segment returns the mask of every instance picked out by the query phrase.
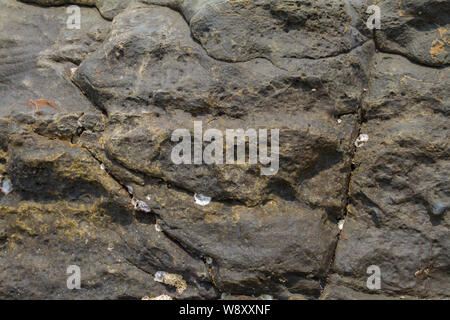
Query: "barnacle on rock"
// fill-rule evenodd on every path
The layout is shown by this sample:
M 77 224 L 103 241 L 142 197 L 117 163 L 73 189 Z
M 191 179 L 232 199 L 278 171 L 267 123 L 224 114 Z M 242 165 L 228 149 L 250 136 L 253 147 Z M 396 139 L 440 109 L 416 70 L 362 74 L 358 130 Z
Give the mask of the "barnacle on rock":
M 151 212 L 151 208 L 143 201 L 139 200 L 133 198 L 132 200 L 132 204 L 133 204 L 135 210 L 148 213 Z

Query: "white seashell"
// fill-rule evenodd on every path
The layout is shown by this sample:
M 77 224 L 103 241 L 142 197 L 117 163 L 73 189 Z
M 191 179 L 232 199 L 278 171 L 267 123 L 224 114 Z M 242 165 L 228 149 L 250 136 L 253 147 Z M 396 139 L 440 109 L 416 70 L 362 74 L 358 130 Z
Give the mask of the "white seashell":
M 5 179 L 2 184 L 1 189 L 2 192 L 6 195 L 7 195 L 12 192 L 13 189 L 11 181 L 9 179 Z
M 344 225 L 345 221 L 344 219 L 338 221 L 338 226 L 340 230 L 342 230 Z
M 154 280 L 154 281 L 159 282 L 164 282 L 164 278 L 166 274 L 166 272 L 162 271 L 158 271 L 155 273 Z
M 138 211 L 146 212 L 147 213 L 151 212 L 151 208 L 144 202 L 140 200 L 137 200 L 133 199 L 132 202 L 134 206 L 134 209 Z
M 196 194 L 194 195 L 195 203 L 202 206 L 205 206 L 209 204 L 212 198 L 210 197 L 205 196 L 201 194 Z
M 369 140 L 369 136 L 366 134 L 361 134 L 357 139 L 355 142 L 355 146 L 357 147 L 361 147 L 365 144 L 363 143 L 366 142 Z

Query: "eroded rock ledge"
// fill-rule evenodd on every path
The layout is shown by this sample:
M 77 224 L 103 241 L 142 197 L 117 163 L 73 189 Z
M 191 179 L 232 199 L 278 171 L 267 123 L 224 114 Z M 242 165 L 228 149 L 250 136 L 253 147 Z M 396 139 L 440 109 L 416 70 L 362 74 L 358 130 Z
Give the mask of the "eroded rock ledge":
M 450 205 L 448 130 L 448 13 L 446 1 L 380 1 L 382 28 L 373 32 L 365 26 L 369 1 L 205 0 L 110 0 L 0 0 L 0 186 L 7 185 L 0 196 L 0 297 L 9 299 L 32 298 L 129 298 L 156 297 L 216 299 L 230 295 L 291 299 L 418 298 L 448 298 L 449 241 L 447 212 Z M 194 121 L 202 121 L 204 129 L 280 128 L 280 168 L 275 176 L 262 176 L 258 165 L 175 165 L 171 160 L 171 134 L 177 127 L 192 130 Z M 71 291 L 66 288 L 66 267 L 78 264 L 82 273 L 82 289 Z M 366 287 L 367 266 L 378 265 L 382 273 L 382 288 L 373 292 Z M 82 24 L 80 29 L 66 29 L 67 5 L 81 5 Z M 207 194 L 213 199 L 208 206 L 196 205 L 193 194 Z M 361 133 L 369 139 L 354 146 Z

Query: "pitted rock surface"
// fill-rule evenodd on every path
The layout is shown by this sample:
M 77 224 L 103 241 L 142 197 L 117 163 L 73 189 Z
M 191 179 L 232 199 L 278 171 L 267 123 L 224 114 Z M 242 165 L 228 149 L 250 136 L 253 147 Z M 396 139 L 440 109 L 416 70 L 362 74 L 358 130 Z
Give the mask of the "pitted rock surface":
M 0 299 L 108 299 L 169 297 L 175 299 L 263 298 L 269 295 L 277 299 L 449 299 L 449 211 L 450 204 L 448 126 L 449 102 L 448 35 L 448 2 L 439 0 L 407 1 L 380 1 L 381 29 L 369 30 L 366 25 L 370 1 L 350 0 L 317 1 L 299 0 L 135 0 L 0 0 L 0 227 Z M 173 131 L 184 127 L 193 135 L 195 121 L 202 123 L 203 133 L 208 129 L 279 129 L 279 167 L 275 175 L 262 175 L 262 164 L 175 164 L 171 159 Z M 67 267 L 79 265 L 82 275 L 81 290 L 66 289 Z M 379 291 L 367 288 L 367 268 L 372 265 L 380 267 L 382 282 Z M 80 5 L 81 29 L 69 29 L 66 25 L 69 5 Z M 203 206 L 195 201 L 199 194 L 210 198 Z M 166 274 L 171 280 L 157 278 Z

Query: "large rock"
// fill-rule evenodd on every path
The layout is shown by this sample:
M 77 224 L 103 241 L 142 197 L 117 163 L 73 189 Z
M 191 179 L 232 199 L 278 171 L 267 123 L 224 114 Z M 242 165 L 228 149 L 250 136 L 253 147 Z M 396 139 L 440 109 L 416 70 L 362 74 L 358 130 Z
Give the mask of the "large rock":
M 445 0 L 405 0 L 395 1 L 383 0 L 378 3 L 381 15 L 381 22 L 380 29 L 375 31 L 376 40 L 381 51 L 401 54 L 416 62 L 431 66 L 444 66 L 450 64 L 449 48 L 450 50 L 450 35 L 448 34 L 450 25 L 450 3 Z
M 363 107 L 366 122 L 361 126 L 361 133 L 369 135 L 369 140 L 357 150 L 354 161 L 356 168 L 353 172 L 350 188 L 350 203 L 344 228 L 337 248 L 334 269 L 337 275 L 333 277 L 327 297 L 339 297 L 339 291 L 332 287 L 341 286 L 356 290 L 351 296 L 356 297 L 358 291 L 391 296 L 408 296 L 435 298 L 448 297 L 449 243 L 448 237 L 450 198 L 450 184 L 444 179 L 449 173 L 448 118 L 450 97 L 447 90 L 450 73 L 448 69 L 438 71 L 413 64 L 406 59 L 395 55 L 379 54 L 376 59 L 368 94 L 364 100 Z M 380 291 L 370 291 L 366 286 L 367 268 L 372 265 L 379 265 L 382 282 Z
M 335 56 L 361 45 L 366 40 L 353 26 L 351 17 L 354 12 L 349 4 L 343 1 L 268 1 L 230 1 L 216 2 L 212 1 L 193 16 L 190 21 L 193 34 L 201 43 L 210 55 L 218 59 L 229 61 L 247 61 L 254 58 L 263 57 L 277 62 L 282 59 L 291 58 L 307 58 L 314 59 Z
M 70 5 L 91 6 L 96 6 L 100 13 L 105 19 L 112 20 L 115 16 L 126 8 L 130 4 L 131 0 L 19 0 L 26 3 L 34 3 L 43 6 L 53 6 Z
M 207 299 L 227 298 L 331 299 L 448 298 L 448 223 L 449 189 L 444 177 L 448 176 L 448 93 L 448 73 L 445 53 L 435 49 L 430 57 L 417 43 L 428 38 L 432 28 L 443 28 L 448 22 L 444 14 L 432 11 L 441 1 L 428 1 L 411 6 L 432 19 L 427 28 L 413 31 L 410 20 L 395 20 L 395 15 L 383 15 L 392 4 L 382 1 L 382 28 L 374 33 L 366 27 L 368 1 L 274 1 L 148 0 L 135 1 L 79 0 L 0 0 L 0 193 L 0 297 L 11 299 L 30 298 L 65 299 L 95 298 L 100 299 L 142 298 Z M 269 165 L 260 163 L 230 164 L 176 164 L 172 158 L 174 130 L 187 129 L 194 142 L 205 148 L 210 143 L 194 138 L 194 121 L 204 130 L 217 128 L 225 137 L 227 129 L 279 129 L 279 166 L 266 175 Z M 372 292 L 366 286 L 367 266 L 378 265 L 382 273 L 382 290 Z M 67 6 L 81 5 L 81 29 L 67 29 Z M 81 290 L 69 290 L 66 284 L 70 264 L 81 268 Z M 361 133 L 370 138 L 362 144 L 355 141 Z M 223 145 L 224 154 L 231 150 Z
M 27 6 L 11 1 L 2 1 L 2 52 L 0 66 L 2 76 L 0 110 L 1 114 L 0 165 L 1 185 L 12 184 L 12 192 L 0 193 L 1 272 L 2 283 L 0 296 L 4 298 L 45 298 L 49 299 L 76 298 L 138 298 L 165 294 L 180 298 L 211 298 L 217 296 L 204 263 L 200 258 L 191 255 L 158 230 L 155 218 L 134 209 L 130 194 L 96 158 L 94 152 L 75 144 L 79 135 L 94 136 L 104 130 L 104 116 L 79 90 L 71 81 L 71 68 L 76 68 L 78 63 L 94 50 L 109 26 L 92 9 L 82 9 L 83 21 L 81 30 L 69 30 L 65 28 L 65 8 L 42 8 Z M 159 271 L 180 275 L 187 284 L 185 289 L 177 291 L 174 287 L 155 281 L 154 276 Z M 81 291 L 69 291 L 66 285 L 68 265 L 78 265 L 81 269 L 82 287 Z M 48 100 L 56 109 L 43 103 L 38 110 L 26 104 L 30 100 Z M 8 32 L 12 29 L 17 31 L 13 34 Z
M 80 65 L 74 77 L 77 84 L 110 118 L 101 139 L 105 153 L 98 156 L 133 171 L 134 175 L 117 172 L 127 184 L 132 185 L 141 200 L 171 185 L 177 192 L 164 191 L 160 197 L 151 201 L 150 206 L 165 224 L 167 232 L 189 250 L 211 257 L 215 260 L 215 283 L 220 290 L 244 293 L 262 293 L 266 290 L 293 293 L 304 291 L 312 295 L 320 294 L 320 279 L 324 278 L 330 262 L 338 230 L 335 219 L 343 215 L 350 164 L 357 124 L 355 113 L 368 79 L 367 74 L 373 49 L 371 44 L 363 45 L 346 55 L 316 61 L 293 59 L 285 63 L 290 69 L 278 67 L 264 58 L 240 63 L 225 62 L 210 57 L 203 47 L 190 38 L 189 26 L 178 12 L 163 7 L 136 5 L 116 17 L 108 41 Z M 186 128 L 193 132 L 193 121 L 202 121 L 205 129 L 270 128 L 280 128 L 280 150 L 281 166 L 276 176 L 262 176 L 259 165 L 175 165 L 171 159 L 171 133 L 178 128 Z M 204 194 L 213 198 L 213 205 L 202 214 L 194 203 L 194 193 Z M 279 238 L 288 224 L 298 233 L 289 232 L 285 240 L 273 243 L 272 239 Z M 154 189 L 149 178 L 164 182 L 164 186 Z M 295 278 L 283 287 L 276 278 Z M 255 252 L 252 259 L 240 253 L 239 249 Z M 233 229 L 244 235 L 237 242 Z M 256 249 L 270 245 L 259 254 Z M 217 222 L 211 219 L 211 214 L 218 215 Z M 269 217 L 263 214 L 268 210 L 273 211 Z M 306 262 L 293 264 L 291 259 Z M 220 238 L 223 246 L 216 247 Z M 335 82 L 342 77 L 342 83 Z

